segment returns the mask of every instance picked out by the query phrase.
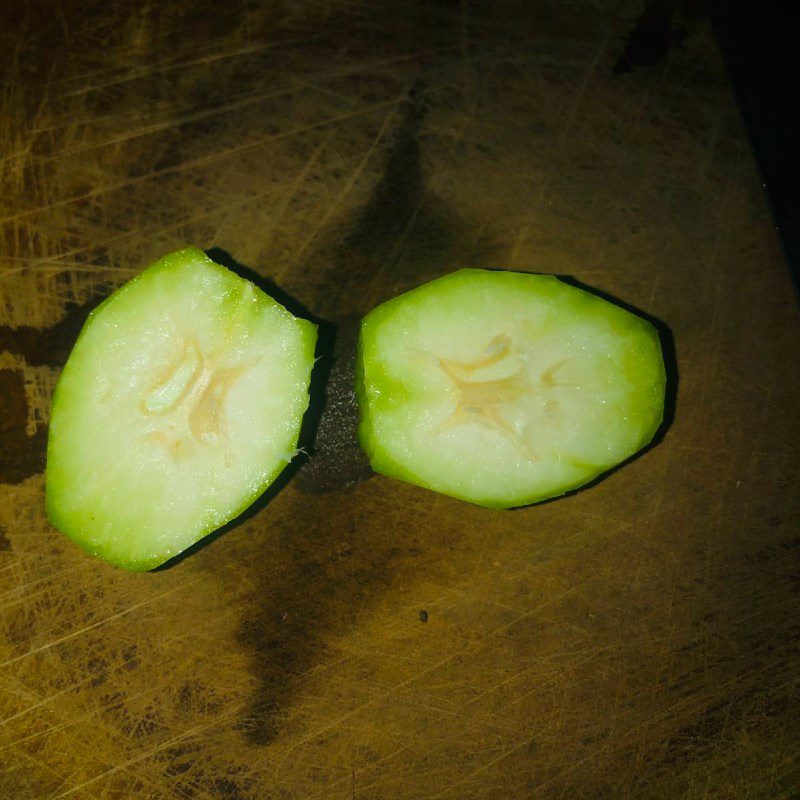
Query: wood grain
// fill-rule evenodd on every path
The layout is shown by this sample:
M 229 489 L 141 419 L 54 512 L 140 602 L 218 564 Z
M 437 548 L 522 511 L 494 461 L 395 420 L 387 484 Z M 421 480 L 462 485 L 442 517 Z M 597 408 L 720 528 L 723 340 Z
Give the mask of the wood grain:
M 0 384 L 5 410 L 0 436 L 0 796 L 19 798 L 630 798 L 795 798 L 799 783 L 800 447 L 799 317 L 752 159 L 709 26 L 699 15 L 687 20 L 687 37 L 655 63 L 614 72 L 642 8 L 634 2 L 357 2 L 98 2 L 12 3 L 0 10 L 3 87 L 0 126 Z M 244 519 L 169 569 L 134 576 L 90 559 L 47 524 L 43 511 L 43 451 L 50 392 L 89 309 L 154 257 L 192 242 L 246 268 L 327 325 L 328 393 L 314 458 Z M 499 266 L 571 276 L 657 317 L 672 334 L 678 373 L 674 419 L 658 445 L 590 489 L 555 502 L 508 513 L 491 512 L 369 473 L 355 446 L 349 379 L 355 321 L 382 300 L 459 266 Z

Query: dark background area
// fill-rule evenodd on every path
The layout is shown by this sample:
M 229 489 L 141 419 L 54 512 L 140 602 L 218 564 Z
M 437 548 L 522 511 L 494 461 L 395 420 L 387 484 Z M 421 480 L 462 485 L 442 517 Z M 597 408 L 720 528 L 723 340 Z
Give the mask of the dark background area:
M 777 2 L 725 2 L 721 0 L 709 0 L 707 6 L 736 96 L 744 117 L 762 175 L 797 293 L 800 299 L 800 143 L 800 53 L 795 30 L 788 17 L 790 6 Z

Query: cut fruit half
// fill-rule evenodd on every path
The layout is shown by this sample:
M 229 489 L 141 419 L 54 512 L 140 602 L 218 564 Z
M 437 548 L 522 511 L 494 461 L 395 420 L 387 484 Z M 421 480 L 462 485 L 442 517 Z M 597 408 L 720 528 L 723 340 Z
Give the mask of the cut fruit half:
M 649 442 L 663 419 L 665 374 L 658 334 L 649 322 L 590 293 L 568 285 L 551 276 L 464 269 L 429 283 L 378 306 L 362 320 L 357 365 L 357 393 L 361 414 L 359 438 L 375 471 L 484 506 L 503 509 L 545 500 L 585 484 L 638 451 Z
M 127 569 L 144 570 L 155 568 L 238 515 L 270 485 L 295 454 L 302 418 L 309 401 L 308 390 L 316 340 L 316 325 L 294 316 L 253 284 L 210 260 L 200 249 L 190 248 L 165 256 L 104 301 L 88 318 L 62 373 L 53 398 L 46 468 L 46 509 L 52 523 L 90 553 Z

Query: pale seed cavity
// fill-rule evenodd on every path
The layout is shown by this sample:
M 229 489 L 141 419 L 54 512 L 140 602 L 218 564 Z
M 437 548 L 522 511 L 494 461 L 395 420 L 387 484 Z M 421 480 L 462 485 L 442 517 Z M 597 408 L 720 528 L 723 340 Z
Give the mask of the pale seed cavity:
M 232 385 L 246 370 L 242 365 L 238 367 L 218 370 L 210 378 L 189 412 L 189 426 L 192 436 L 196 439 L 201 440 L 214 439 L 224 432 L 224 416 L 222 412 L 226 395 Z
M 144 414 L 159 418 L 159 427 L 148 434 L 149 438 L 163 446 L 174 457 L 180 456 L 193 441 L 197 443 L 214 441 L 226 438 L 224 407 L 227 394 L 234 383 L 254 364 L 240 365 L 230 368 L 215 368 L 210 359 L 204 358 L 196 342 L 188 342 L 176 366 L 148 392 L 140 405 Z
M 576 388 L 574 384 L 558 381 L 558 371 L 568 363 L 569 359 L 562 359 L 548 366 L 537 379 L 531 377 L 524 368 L 524 360 L 515 353 L 511 338 L 504 332 L 494 337 L 485 348 L 481 357 L 468 363 L 437 357 L 438 363 L 450 380 L 456 392 L 457 404 L 451 416 L 437 426 L 438 431 L 469 422 L 476 422 L 505 436 L 523 457 L 532 462 L 539 459 L 517 430 L 503 416 L 501 407 L 526 400 L 533 402 L 534 394 L 560 387 Z M 559 402 L 550 395 L 544 403 L 544 415 L 551 420 L 557 419 L 559 412 Z M 481 380 L 480 373 L 488 373 L 501 366 L 505 359 L 511 371 L 502 378 Z
M 143 402 L 143 411 L 148 414 L 162 414 L 175 407 L 189 390 L 201 371 L 203 363 L 203 359 L 197 346 L 193 343 L 189 343 L 184 350 L 183 356 L 174 369 L 148 393 Z

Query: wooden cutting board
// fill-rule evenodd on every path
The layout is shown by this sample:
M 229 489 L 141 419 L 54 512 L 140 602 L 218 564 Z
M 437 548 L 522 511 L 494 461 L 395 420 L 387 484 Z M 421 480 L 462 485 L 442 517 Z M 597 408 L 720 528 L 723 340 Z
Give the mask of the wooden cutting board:
M 791 798 L 800 786 L 799 625 L 800 320 L 760 183 L 708 23 L 699 15 L 680 22 L 687 34 L 682 47 L 651 51 L 650 65 L 614 71 L 641 8 L 637 3 L 553 2 L 231 2 L 91 3 L 12 3 L 2 9 L 0 329 L 0 791 L 2 798 L 382 798 Z M 219 260 L 251 269 L 280 295 L 324 321 L 329 375 L 314 457 L 246 518 L 168 570 L 131 575 L 87 557 L 48 524 L 43 513 L 43 469 L 50 392 L 88 310 L 155 257 L 189 243 L 212 249 Z M 369 473 L 355 445 L 350 371 L 357 319 L 380 301 L 463 265 L 567 274 L 661 319 L 677 365 L 672 420 L 657 446 L 586 491 L 524 511 L 492 512 Z

